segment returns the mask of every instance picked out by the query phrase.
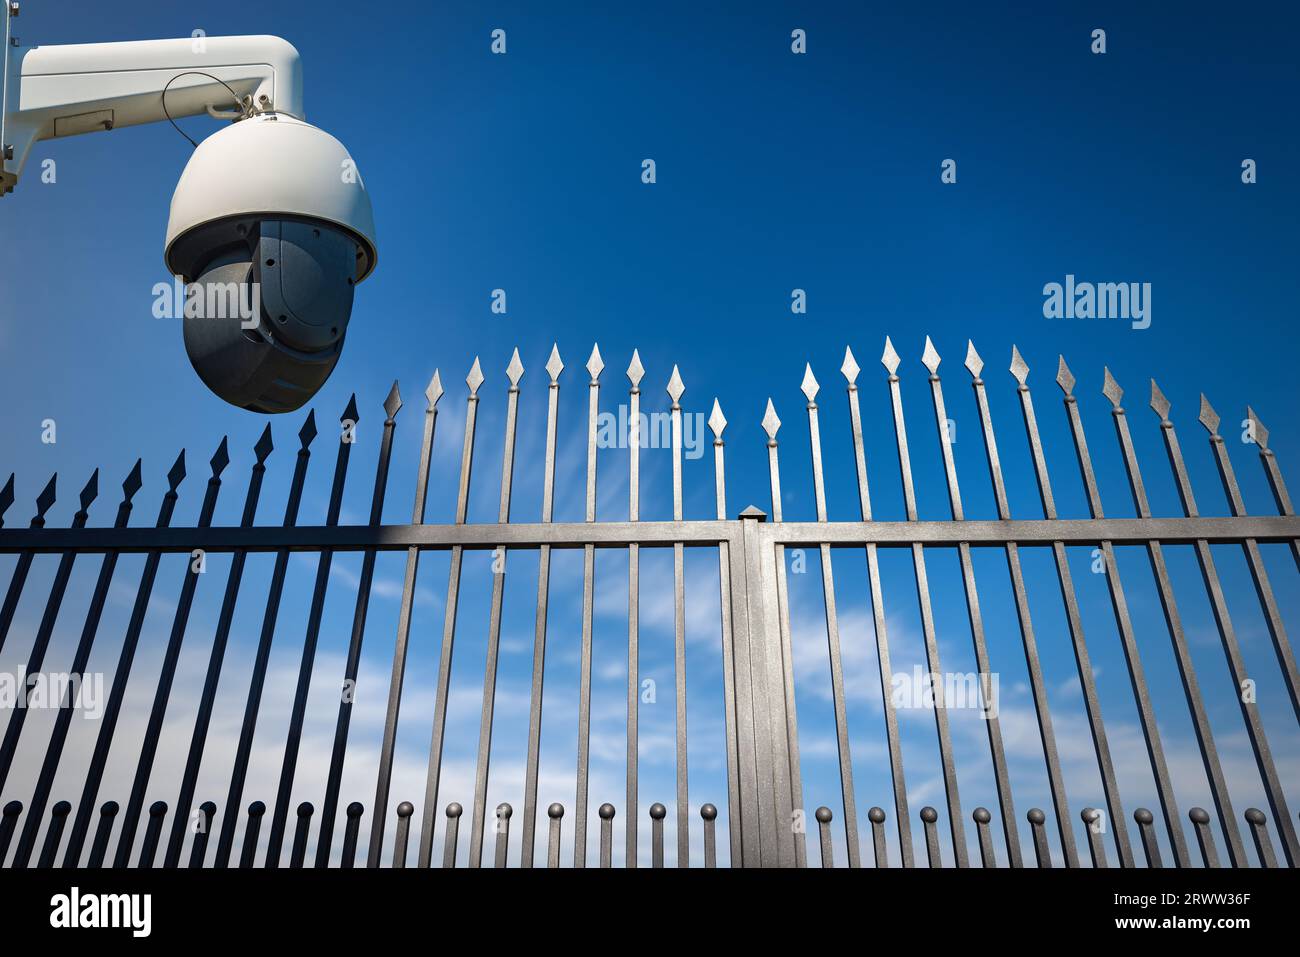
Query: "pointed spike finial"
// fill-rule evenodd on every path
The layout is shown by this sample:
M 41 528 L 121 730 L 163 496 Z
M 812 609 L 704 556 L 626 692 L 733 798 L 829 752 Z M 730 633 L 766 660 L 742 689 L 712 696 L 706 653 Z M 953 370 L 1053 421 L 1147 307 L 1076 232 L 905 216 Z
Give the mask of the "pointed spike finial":
M 265 426 L 264 430 L 254 448 L 257 464 L 262 465 L 273 450 L 272 431 L 269 421 Z
M 99 492 L 98 485 L 99 470 L 96 467 L 80 494 L 80 501 L 81 511 L 86 512 L 97 497 Z
M 721 441 L 723 432 L 726 426 L 727 422 L 722 412 L 718 399 L 715 397 L 711 413 L 707 423 L 713 432 L 717 441 Z
M 846 346 L 845 355 L 840 371 L 844 376 L 850 387 L 855 386 L 857 377 L 861 371 L 852 353 L 850 348 Z
M 14 486 L 14 473 L 11 473 L 6 483 L 0 491 L 0 521 L 5 513 L 12 504 L 15 499 Z
M 1009 370 L 1020 386 L 1025 387 L 1030 370 L 1026 362 L 1020 353 L 1016 345 L 1013 344 L 1011 362 Z
M 125 501 L 130 502 L 138 491 L 142 486 L 142 460 L 137 458 L 135 464 L 122 485 Z
M 565 367 L 558 351 L 558 345 L 553 342 L 553 347 L 545 367 L 552 384 L 557 384 L 559 376 Z
M 626 373 L 633 389 L 639 389 L 639 384 L 643 376 L 645 371 L 639 356 L 639 350 L 635 349 Z
M 777 433 L 781 425 L 781 422 L 776 413 L 771 398 L 769 398 L 767 404 L 764 416 L 761 423 L 771 442 L 775 442 Z
M 344 411 L 340 417 L 340 422 L 346 423 L 349 422 L 355 424 L 359 422 L 359 411 L 357 406 L 355 392 L 350 397 L 349 401 Z
M 1151 379 L 1151 387 L 1150 408 L 1159 416 L 1162 421 L 1167 421 L 1171 407 L 1170 402 L 1159 388 L 1155 380 Z
M 484 380 L 479 358 L 477 355 L 465 380 L 470 390 L 470 397 L 476 397 L 478 389 Z
M 214 478 L 219 478 L 221 474 L 230 461 L 228 450 L 228 438 L 223 436 L 220 444 L 210 460 L 211 471 Z
M 881 359 L 882 364 L 891 376 L 896 375 L 896 371 L 901 361 L 901 358 L 895 349 L 889 336 L 887 336 Z
M 387 419 L 393 419 L 402 406 L 402 402 L 400 394 L 398 381 L 395 379 L 388 395 L 385 400 L 383 405 Z
M 1102 392 L 1111 402 L 1114 409 L 1119 409 L 1123 391 L 1111 373 L 1108 367 L 1104 367 L 1104 382 Z
M 311 409 L 298 434 L 301 449 L 306 450 L 317 435 L 317 428 L 315 422 L 314 409 Z
M 182 449 L 167 475 L 170 491 L 174 492 L 186 476 L 185 457 L 185 451 Z
M 597 382 L 604 367 L 604 363 L 598 348 L 598 344 L 593 344 L 593 348 L 586 367 L 591 377 L 592 383 Z
M 1068 367 L 1062 355 L 1059 358 L 1058 370 L 1056 381 L 1064 393 L 1068 396 L 1072 395 L 1072 391 L 1076 383 L 1076 379 Z
M 934 347 L 932 341 L 927 335 L 922 358 L 922 362 L 932 375 L 937 375 L 937 370 L 941 362 L 941 358 Z
M 436 368 L 428 384 L 424 393 L 427 401 L 427 407 L 426 411 L 432 411 L 437 405 L 444 392 L 440 377 L 440 370 Z
M 1269 431 L 1259 419 L 1257 415 L 1249 405 L 1247 408 L 1247 420 L 1251 429 L 1251 433 L 1257 446 L 1265 452 L 1268 448 Z
M 1210 404 L 1203 392 L 1200 397 L 1200 407 L 1198 419 L 1212 436 L 1218 434 L 1218 427 L 1221 421 L 1220 417 Z
M 517 388 L 518 383 L 524 372 L 524 368 L 520 359 L 517 347 L 513 351 L 511 359 L 507 367 L 506 373 L 511 383 L 511 388 Z
M 45 514 L 54 503 L 56 498 L 56 490 L 57 472 L 50 479 L 36 500 L 38 517 L 43 518 Z
M 812 372 L 810 363 L 806 363 L 805 372 L 800 388 L 810 405 L 815 402 L 815 397 L 819 390 L 819 384 Z
M 973 344 L 973 341 L 968 339 L 968 348 L 965 360 L 965 366 L 975 379 L 979 379 L 984 365 L 983 359 L 979 356 Z
M 681 396 L 685 392 L 685 387 L 679 373 L 678 366 L 674 364 L 671 377 L 666 387 L 667 392 L 675 405 L 679 404 Z

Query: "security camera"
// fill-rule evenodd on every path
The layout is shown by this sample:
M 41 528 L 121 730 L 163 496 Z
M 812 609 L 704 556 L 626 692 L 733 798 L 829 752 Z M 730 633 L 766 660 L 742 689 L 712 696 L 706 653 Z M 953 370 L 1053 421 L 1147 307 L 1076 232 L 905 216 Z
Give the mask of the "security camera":
M 173 192 L 163 260 L 183 288 L 182 326 L 186 352 L 201 380 L 226 402 L 258 412 L 277 413 L 298 409 L 318 391 L 336 366 L 345 340 L 356 286 L 374 271 L 377 253 L 371 201 L 355 163 L 337 139 L 305 121 L 301 97 L 301 67 L 298 52 L 283 39 L 268 36 L 218 37 L 21 48 L 7 36 L 13 14 L 5 14 L 6 63 L 0 127 L 0 195 L 13 190 L 34 141 L 207 113 L 233 123 L 197 144 Z

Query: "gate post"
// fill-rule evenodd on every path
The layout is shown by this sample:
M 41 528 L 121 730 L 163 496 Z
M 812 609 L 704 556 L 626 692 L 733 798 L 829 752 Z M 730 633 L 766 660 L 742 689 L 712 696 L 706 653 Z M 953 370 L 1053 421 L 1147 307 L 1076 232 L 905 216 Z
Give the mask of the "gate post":
M 742 841 L 741 866 L 792 867 L 796 865 L 794 834 L 796 804 L 802 801 L 792 793 L 792 774 L 785 693 L 785 670 L 791 663 L 785 660 L 780 640 L 775 550 L 762 524 L 767 515 L 752 505 L 741 513 L 741 549 L 731 549 L 733 648 L 736 693 L 738 750 L 741 767 Z

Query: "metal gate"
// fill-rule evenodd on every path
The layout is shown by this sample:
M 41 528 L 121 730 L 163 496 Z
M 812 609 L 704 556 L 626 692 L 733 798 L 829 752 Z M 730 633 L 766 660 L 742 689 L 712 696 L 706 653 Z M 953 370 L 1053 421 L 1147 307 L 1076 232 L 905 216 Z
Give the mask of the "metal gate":
M 72 701 L 63 700 L 31 795 L 7 793 L 27 709 L 13 710 L 0 747 L 0 794 L 9 799 L 0 818 L 0 862 L 11 866 L 128 866 L 143 826 L 139 866 L 181 865 L 188 841 L 188 866 L 252 866 L 261 847 L 265 866 L 279 866 L 288 839 L 290 867 L 304 866 L 313 825 L 317 828 L 315 865 L 329 864 L 336 826 L 343 825 L 342 867 L 353 866 L 364 808 L 355 801 L 338 817 L 353 701 L 342 696 L 321 809 L 304 802 L 292 817 L 290 804 L 332 555 L 350 550 L 363 556 L 343 684 L 357 680 L 377 553 L 406 552 L 406 563 L 366 863 L 381 866 L 419 557 L 431 549 L 451 554 L 417 855 L 419 866 L 434 864 L 449 689 L 464 552 L 495 551 L 476 773 L 469 827 L 469 863 L 479 867 L 490 834 L 497 867 L 508 864 L 512 807 L 487 808 L 507 554 L 537 550 L 539 564 L 520 865 L 533 866 L 552 549 L 582 549 L 584 562 L 577 756 L 572 814 L 574 866 L 587 865 L 595 549 L 628 551 L 627 750 L 623 861 L 635 867 L 639 848 L 638 669 L 640 551 L 671 548 L 674 560 L 677 866 L 689 865 L 692 818 L 687 769 L 684 549 L 718 552 L 730 859 L 733 866 L 806 866 L 808 832 L 815 830 L 823 865 L 832 862 L 834 820 L 827 807 L 804 813 L 785 549 L 812 548 L 819 553 L 843 813 L 841 838 L 849 866 L 863 865 L 831 553 L 838 548 L 865 553 L 898 845 L 903 866 L 916 865 L 898 719 L 889 693 L 893 680 L 879 550 L 910 551 L 928 668 L 942 675 L 926 549 L 956 549 L 976 663 L 982 680 L 992 674 L 971 551 L 983 546 L 1005 554 L 1051 794 L 1051 811 L 1028 810 L 1037 866 L 1051 867 L 1047 827 L 1056 829 L 1065 865 L 1081 863 L 1021 561 L 1022 548 L 1051 551 L 1103 792 L 1081 815 L 1081 834 L 1093 866 L 1107 865 L 1107 835 L 1121 866 L 1136 865 L 1125 812 L 1132 812 L 1148 867 L 1162 864 L 1155 829 L 1161 821 L 1177 866 L 1221 866 L 1205 809 L 1189 809 L 1200 860 L 1188 846 L 1114 549 L 1140 545 L 1149 559 L 1230 866 L 1249 865 L 1162 548 L 1193 547 L 1286 866 L 1295 866 L 1300 845 L 1256 703 L 1243 689 L 1251 683 L 1210 546 L 1239 544 L 1247 561 L 1294 713 L 1300 719 L 1300 678 L 1259 544 L 1285 542 L 1300 567 L 1300 528 L 1264 427 L 1249 409 L 1246 419 L 1280 515 L 1248 516 L 1215 411 L 1202 396 L 1200 412 L 1232 515 L 1200 517 L 1167 400 L 1152 382 L 1151 398 L 1185 514 L 1152 516 L 1119 387 L 1107 369 L 1104 384 L 1137 517 L 1105 518 L 1071 372 L 1062 359 L 1057 375 L 1091 518 L 1058 519 L 1024 360 L 1013 347 L 1011 364 L 1041 503 L 1042 518 L 1012 518 L 979 356 L 969 345 L 967 357 L 998 519 L 977 521 L 964 515 L 937 353 L 927 337 L 924 355 L 951 510 L 950 520 L 919 520 L 898 371 L 900 358 L 887 338 L 883 357 L 907 520 L 872 519 L 856 361 L 848 349 L 843 362 L 860 512 L 858 521 L 830 520 L 827 510 L 816 381 L 809 367 L 803 380 L 817 520 L 783 521 L 776 409 L 770 401 L 761 424 L 766 433 L 772 515 L 750 506 L 731 519 L 726 498 L 722 410 L 715 399 L 708 423 L 713 435 L 717 517 L 702 521 L 682 515 L 682 380 L 675 367 L 669 382 L 673 520 L 640 521 L 641 361 L 635 353 L 629 366 L 628 521 L 596 521 L 597 426 L 603 361 L 597 348 L 589 358 L 585 522 L 553 522 L 560 353 L 550 355 L 542 508 L 537 523 L 509 520 L 522 366 L 517 350 L 510 361 L 498 522 L 466 522 L 482 372 L 477 359 L 469 374 L 455 520 L 442 526 L 423 522 L 442 383 L 437 372 L 428 385 L 413 518 L 406 526 L 380 523 L 400 397 L 395 383 L 387 401 L 368 525 L 338 524 L 357 411 L 355 398 L 344 412 L 325 524 L 297 523 L 316 426 L 313 412 L 304 423 L 282 524 L 254 525 L 272 438 L 269 424 L 258 441 L 239 526 L 211 525 L 228 457 L 225 439 L 214 456 L 196 528 L 170 526 L 186 470 L 183 451 L 167 475 L 168 486 L 153 527 L 129 527 L 133 499 L 143 484 L 141 462 L 129 473 L 112 527 L 87 528 L 98 472 L 86 484 L 70 529 L 44 527 L 56 490 L 51 477 L 28 528 L 0 528 L 0 552 L 18 556 L 0 615 L 1 652 L 36 555 L 57 554 L 59 562 L 24 674 L 40 673 L 75 561 L 84 556 L 103 556 L 69 674 L 85 673 L 119 556 L 143 552 L 145 561 L 114 680 L 80 796 L 50 804 L 73 713 Z M 193 565 L 184 577 L 127 804 L 96 804 L 162 554 L 229 553 L 232 559 L 176 802 L 144 806 L 199 575 Z M 1122 803 L 1067 551 L 1085 545 L 1100 555 L 1159 801 L 1158 814 Z M 264 838 L 265 803 L 244 804 L 250 757 L 291 552 L 320 556 L 279 781 Z M 196 790 L 247 555 L 273 552 L 275 562 L 227 795 L 195 806 Z M 985 714 L 1004 857 L 999 861 L 989 809 L 974 809 L 979 858 L 984 867 L 1025 864 L 999 718 Z M 953 861 L 971 865 L 945 699 L 941 692 L 933 704 Z M 1277 865 L 1265 812 L 1251 807 L 1243 815 L 1261 865 Z M 415 806 L 397 806 L 392 865 L 405 866 Z M 886 867 L 886 809 L 869 810 L 871 863 Z M 920 810 L 929 866 L 941 866 L 937 810 Z M 442 864 L 454 865 L 462 808 L 447 804 Z M 548 807 L 548 866 L 558 866 L 565 806 Z M 614 804 L 601 804 L 599 864 L 612 865 Z M 649 807 L 652 862 L 663 865 L 665 804 Z M 716 865 L 715 806 L 700 805 L 705 866 Z M 0 521 L 14 502 L 13 476 L 0 493 Z M 242 824 L 242 852 L 231 861 Z

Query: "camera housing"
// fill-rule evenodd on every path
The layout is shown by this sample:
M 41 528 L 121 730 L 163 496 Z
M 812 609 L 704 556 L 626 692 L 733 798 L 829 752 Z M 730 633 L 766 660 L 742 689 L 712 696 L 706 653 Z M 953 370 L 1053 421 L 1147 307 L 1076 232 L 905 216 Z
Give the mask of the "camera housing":
M 299 409 L 325 383 L 340 357 L 352 308 L 355 285 L 372 273 L 377 259 L 370 199 L 354 162 L 336 138 L 301 120 L 284 114 L 263 113 L 233 124 L 201 142 L 183 172 L 172 200 L 164 257 L 168 270 L 188 284 L 183 337 L 189 359 L 203 382 L 226 402 L 257 412 L 276 413 Z

